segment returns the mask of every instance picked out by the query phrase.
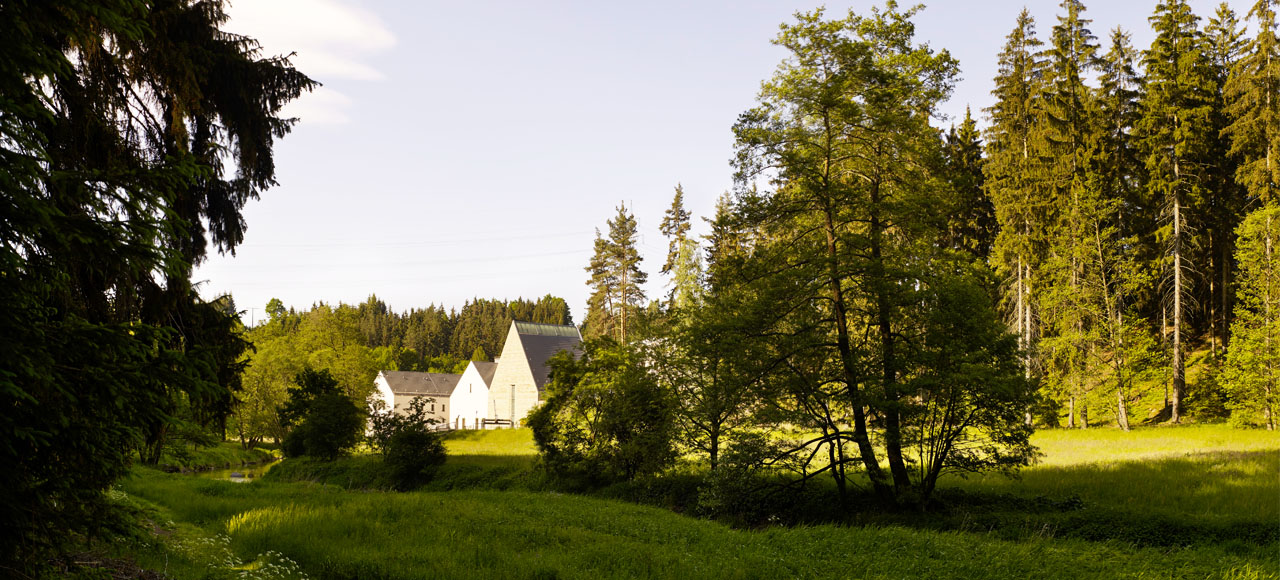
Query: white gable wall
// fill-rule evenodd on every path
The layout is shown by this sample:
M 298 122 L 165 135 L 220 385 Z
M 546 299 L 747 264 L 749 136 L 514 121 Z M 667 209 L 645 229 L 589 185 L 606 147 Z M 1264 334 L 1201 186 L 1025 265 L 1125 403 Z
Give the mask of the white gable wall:
M 374 401 L 379 400 L 383 401 L 387 409 L 394 409 L 396 401 L 395 397 L 386 379 L 381 370 L 375 380 L 375 392 Z
M 490 418 L 511 420 L 514 427 L 522 426 L 524 418 L 539 402 L 538 391 L 518 333 L 514 321 L 509 330 L 490 388 L 490 399 L 492 407 Z
M 455 428 L 475 429 L 480 427 L 480 419 L 489 418 L 490 397 L 489 388 L 485 383 L 476 365 L 472 362 L 466 369 L 453 392 L 449 402 L 450 425 Z

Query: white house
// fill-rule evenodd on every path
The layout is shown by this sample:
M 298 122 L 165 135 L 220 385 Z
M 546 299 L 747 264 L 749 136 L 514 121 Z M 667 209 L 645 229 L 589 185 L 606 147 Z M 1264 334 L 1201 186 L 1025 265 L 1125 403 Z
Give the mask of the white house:
M 511 326 L 490 385 L 490 419 L 509 421 L 512 427 L 520 426 L 528 413 L 542 400 L 549 373 L 546 363 L 549 358 L 562 350 L 571 352 L 576 357 L 581 355 L 581 336 L 577 328 L 571 325 L 556 325 L 514 321 Z
M 447 423 L 450 419 L 449 409 L 452 405 L 451 397 L 460 381 L 462 375 L 453 374 L 400 371 L 380 371 L 375 381 L 377 397 L 386 403 L 388 407 L 401 414 L 406 413 L 413 398 L 424 397 L 430 399 L 426 406 L 429 417 L 437 420 L 441 423 Z
M 475 429 L 481 427 L 481 420 L 490 418 L 490 385 L 497 367 L 497 363 L 471 361 L 459 380 L 449 400 L 450 426 L 457 429 Z

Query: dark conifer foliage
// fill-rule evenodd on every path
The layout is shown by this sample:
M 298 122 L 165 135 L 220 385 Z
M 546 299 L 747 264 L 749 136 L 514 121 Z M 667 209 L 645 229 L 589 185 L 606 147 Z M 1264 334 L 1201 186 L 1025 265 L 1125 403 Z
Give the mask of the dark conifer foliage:
M 104 524 L 102 491 L 124 472 L 133 453 L 141 449 L 145 458 L 186 421 L 217 430 L 238 385 L 237 359 L 246 347 L 227 305 L 199 300 L 190 282 L 191 269 L 206 257 L 210 242 L 219 252 L 233 252 L 245 233 L 242 206 L 275 183 L 273 145 L 295 122 L 279 116 L 280 107 L 316 85 L 281 57 L 262 55 L 253 39 L 221 31 L 227 19 L 221 1 L 6 2 L 0 10 L 0 196 L 0 299 L 6 312 L 0 319 L 0 441 L 0 558 L 8 575 L 32 562 L 75 530 L 89 531 Z
M 949 248 L 967 252 L 976 259 L 985 261 L 991 254 L 998 228 L 994 207 L 984 189 L 984 165 L 981 136 L 976 122 L 966 107 L 966 116 L 959 127 L 952 126 L 946 136 L 943 150 L 946 167 L 946 175 L 955 196 L 953 210 L 949 215 L 943 244 Z

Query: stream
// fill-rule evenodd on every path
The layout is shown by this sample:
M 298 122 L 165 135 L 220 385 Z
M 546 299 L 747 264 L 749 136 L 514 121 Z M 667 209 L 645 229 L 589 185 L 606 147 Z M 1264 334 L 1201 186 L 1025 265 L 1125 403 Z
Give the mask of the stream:
M 279 460 L 274 460 L 268 462 L 223 469 L 219 469 L 199 472 L 194 475 L 203 478 L 221 480 L 239 483 L 251 482 L 268 472 Z

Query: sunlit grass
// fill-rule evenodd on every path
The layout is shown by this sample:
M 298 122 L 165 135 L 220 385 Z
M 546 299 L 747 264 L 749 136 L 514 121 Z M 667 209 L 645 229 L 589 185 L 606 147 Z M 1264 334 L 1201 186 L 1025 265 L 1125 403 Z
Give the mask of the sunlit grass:
M 445 434 L 446 449 L 450 455 L 487 456 L 534 456 L 538 453 L 530 430 L 526 428 L 519 429 L 473 430 L 454 431 Z
M 356 493 L 303 484 L 197 482 L 172 475 L 146 473 L 129 482 L 129 491 L 168 505 L 178 519 L 197 518 L 212 533 L 226 533 L 236 554 L 251 555 L 277 552 L 294 561 L 314 578 L 839 578 L 1072 578 L 1159 577 L 1165 578 L 1274 577 L 1266 562 L 1210 548 L 1170 550 L 1044 538 L 1010 542 L 989 535 L 889 527 L 855 528 L 824 526 L 756 531 L 734 529 L 660 509 L 578 496 L 546 493 L 471 491 L 439 493 Z
M 254 562 L 271 553 L 296 562 L 313 578 L 845 578 L 1098 578 L 1131 577 L 1186 578 L 1280 578 L 1280 547 L 1275 540 L 1280 514 L 1280 439 L 1273 434 L 1214 426 L 1150 428 L 1127 433 L 1110 429 L 1041 431 L 1034 438 L 1046 456 L 1015 481 L 994 475 L 946 480 L 944 488 L 1024 500 L 965 504 L 923 517 L 906 514 L 866 520 L 881 524 L 862 527 L 820 526 L 743 531 L 661 509 L 590 497 L 552 493 L 536 475 L 531 434 L 526 429 L 450 433 L 447 443 L 451 456 L 433 483 L 419 493 L 371 493 L 314 483 L 267 481 L 236 484 L 140 470 L 124 486 L 125 491 L 164 506 L 176 521 L 197 525 L 213 538 L 224 533 L 238 561 Z M 376 456 L 360 456 L 332 466 L 337 477 L 349 477 L 376 464 Z
M 1147 427 L 1127 432 L 1114 428 L 1095 428 L 1086 430 L 1058 429 L 1037 431 L 1031 441 L 1045 454 L 1038 465 L 1047 466 L 1093 463 L 1110 463 L 1115 461 L 1188 456 L 1196 453 L 1225 451 L 1236 452 L 1265 451 L 1280 453 L 1280 433 L 1261 430 L 1238 429 L 1221 424 Z

